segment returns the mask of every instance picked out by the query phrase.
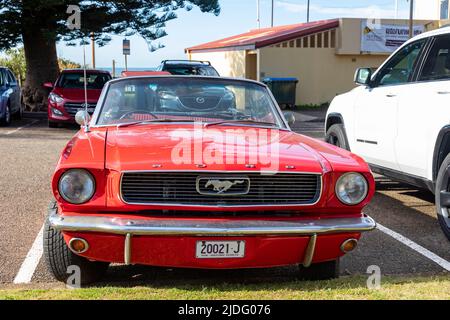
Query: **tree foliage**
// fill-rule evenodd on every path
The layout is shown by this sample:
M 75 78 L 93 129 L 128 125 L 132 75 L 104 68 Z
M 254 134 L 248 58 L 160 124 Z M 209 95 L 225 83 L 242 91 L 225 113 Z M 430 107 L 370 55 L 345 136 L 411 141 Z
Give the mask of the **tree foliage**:
M 0 65 L 8 68 L 13 71 L 13 72 L 18 78 L 21 85 L 25 79 L 26 73 L 26 61 L 25 57 L 24 48 L 20 46 L 20 48 L 9 49 L 5 52 L 5 56 L 0 59 Z M 58 64 L 60 70 L 69 69 L 81 68 L 81 65 L 68 59 L 62 58 L 58 58 Z
M 76 41 L 93 33 L 97 44 L 101 46 L 107 44 L 111 39 L 111 34 L 129 36 L 138 34 L 148 41 L 151 47 L 154 41 L 166 35 L 165 27 L 167 22 L 177 17 L 175 11 L 183 8 L 189 11 L 195 6 L 199 7 L 202 12 L 210 12 L 217 15 L 221 12 L 218 0 L 137 0 L 102 1 L 58 0 L 0 0 L 0 26 L 0 48 L 7 49 L 15 47 L 22 42 L 22 34 L 26 28 L 39 28 L 51 39 L 66 41 L 70 45 L 75 45 Z M 69 30 L 66 24 L 68 16 L 67 9 L 69 5 L 78 5 L 81 11 L 81 30 Z

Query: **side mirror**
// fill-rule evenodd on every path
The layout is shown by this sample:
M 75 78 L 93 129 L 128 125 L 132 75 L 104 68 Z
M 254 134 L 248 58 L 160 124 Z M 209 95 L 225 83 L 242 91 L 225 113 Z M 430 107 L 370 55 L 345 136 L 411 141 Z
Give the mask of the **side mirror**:
M 283 114 L 285 118 L 289 125 L 290 126 L 294 124 L 296 120 L 294 113 L 290 112 L 283 112 Z
M 371 80 L 372 74 L 372 69 L 370 68 L 358 68 L 355 74 L 354 81 L 354 82 L 359 85 L 369 85 Z
M 47 82 L 43 84 L 43 87 L 50 89 L 53 89 L 54 86 L 53 85 L 51 82 Z
M 84 110 L 81 110 L 76 113 L 75 118 L 76 123 L 82 127 L 84 127 L 89 123 L 90 119 L 90 115 Z

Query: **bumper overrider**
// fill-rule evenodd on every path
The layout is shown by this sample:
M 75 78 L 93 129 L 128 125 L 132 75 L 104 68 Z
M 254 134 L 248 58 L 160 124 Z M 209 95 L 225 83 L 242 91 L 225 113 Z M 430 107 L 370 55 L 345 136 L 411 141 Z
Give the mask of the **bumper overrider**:
M 345 253 L 339 251 L 342 243 L 349 239 L 358 238 L 362 232 L 370 231 L 376 228 L 375 220 L 365 215 L 360 217 L 292 220 L 287 221 L 267 220 L 207 219 L 182 219 L 135 217 L 131 218 L 102 215 L 59 215 L 56 208 L 49 214 L 49 224 L 55 229 L 64 233 L 67 242 L 75 238 L 88 239 L 90 249 L 81 255 L 89 259 L 130 264 L 146 264 L 177 267 L 234 268 L 244 268 L 278 266 L 299 263 L 307 267 L 312 263 L 335 259 Z M 224 259 L 220 264 L 214 259 L 195 259 L 195 254 L 189 252 L 195 241 L 204 240 L 233 240 L 238 239 L 246 241 L 250 250 L 254 253 L 244 259 Z M 92 244 L 97 243 L 98 249 Z M 167 252 L 174 250 L 175 254 Z

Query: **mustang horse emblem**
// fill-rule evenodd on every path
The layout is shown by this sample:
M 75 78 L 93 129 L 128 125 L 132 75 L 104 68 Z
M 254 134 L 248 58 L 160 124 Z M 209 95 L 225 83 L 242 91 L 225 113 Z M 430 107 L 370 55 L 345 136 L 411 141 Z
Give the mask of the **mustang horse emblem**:
M 227 191 L 234 186 L 239 184 L 243 184 L 245 180 L 236 180 L 233 182 L 226 180 L 227 181 L 215 180 L 210 180 L 205 184 L 205 188 L 208 188 L 212 186 L 215 188 L 213 190 L 217 192 L 217 194 L 221 194 Z

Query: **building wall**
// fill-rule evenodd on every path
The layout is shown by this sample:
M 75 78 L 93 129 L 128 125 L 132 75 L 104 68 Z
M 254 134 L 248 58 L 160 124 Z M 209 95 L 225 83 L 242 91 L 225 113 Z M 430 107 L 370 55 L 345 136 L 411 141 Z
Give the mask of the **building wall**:
M 218 51 L 195 53 L 190 53 L 190 60 L 201 60 L 210 61 L 213 66 L 214 66 L 221 76 L 225 77 L 246 78 L 246 50 L 240 50 L 238 51 Z
M 439 20 L 440 18 L 440 8 L 441 0 L 415 0 L 414 7 L 415 5 L 414 12 L 414 18 L 417 19 L 428 19 Z
M 288 48 L 269 47 L 260 49 L 260 68 L 261 76 L 266 77 L 295 77 L 299 79 L 297 90 L 296 105 L 313 104 L 320 104 L 329 102 L 338 94 L 346 92 L 355 87 L 353 80 L 356 69 L 360 67 L 379 67 L 386 58 L 386 55 L 336 55 L 335 49 L 331 48 Z

